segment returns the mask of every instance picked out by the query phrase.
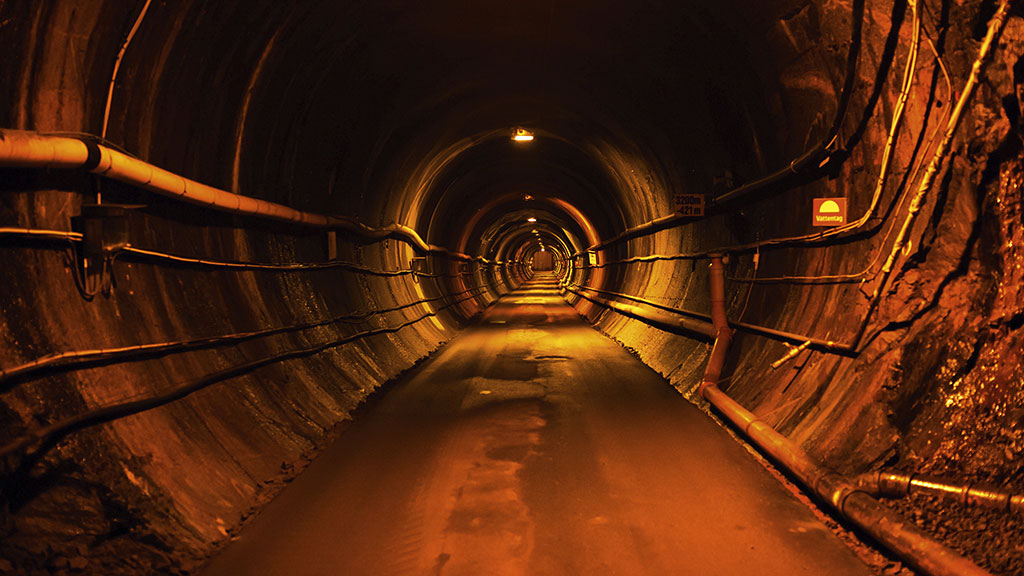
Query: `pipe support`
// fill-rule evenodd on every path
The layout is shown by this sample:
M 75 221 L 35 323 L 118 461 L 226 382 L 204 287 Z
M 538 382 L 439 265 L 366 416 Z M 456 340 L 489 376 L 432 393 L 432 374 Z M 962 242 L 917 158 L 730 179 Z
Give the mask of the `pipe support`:
M 456 260 L 490 262 L 485 258 L 454 252 L 442 247 L 428 244 L 415 230 L 407 226 L 395 223 L 375 228 L 341 215 L 327 215 L 303 211 L 281 204 L 228 192 L 184 177 L 108 147 L 72 137 L 47 135 L 28 131 L 0 129 L 0 167 L 68 169 L 80 169 L 161 195 L 224 212 L 272 220 L 306 227 L 342 230 L 366 238 L 375 240 L 393 237 L 410 244 L 417 252 L 441 254 Z

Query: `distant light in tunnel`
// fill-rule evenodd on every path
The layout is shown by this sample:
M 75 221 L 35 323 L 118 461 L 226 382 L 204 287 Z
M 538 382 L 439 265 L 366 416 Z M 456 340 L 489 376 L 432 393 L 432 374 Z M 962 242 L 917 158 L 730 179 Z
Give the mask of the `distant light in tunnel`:
M 527 220 L 527 222 L 533 223 L 537 222 L 537 219 L 534 217 L 529 217 Z
M 534 198 L 533 196 L 529 194 L 525 194 L 524 196 L 524 200 L 527 201 L 533 200 Z
M 534 138 L 534 133 L 524 128 L 519 127 L 515 129 L 513 140 L 517 142 L 531 142 Z

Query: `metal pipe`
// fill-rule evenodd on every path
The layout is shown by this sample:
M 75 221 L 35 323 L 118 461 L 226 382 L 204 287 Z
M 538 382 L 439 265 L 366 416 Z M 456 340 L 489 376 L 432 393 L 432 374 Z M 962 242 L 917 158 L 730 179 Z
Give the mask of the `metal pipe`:
M 815 349 L 845 355 L 854 355 L 854 350 L 850 346 L 829 340 L 808 337 L 804 335 L 786 332 L 749 323 L 729 321 L 730 326 L 735 329 L 799 345 L 810 342 L 809 346 Z M 673 313 L 699 319 L 709 323 L 713 320 L 711 315 L 699 312 L 667 306 L 653 301 L 622 293 L 603 290 L 576 283 L 570 282 L 565 285 L 567 289 L 576 286 L 583 290 L 617 297 L 644 304 L 651 307 Z M 641 310 L 634 307 L 633 310 Z M 645 318 L 637 318 L 645 321 Z
M 442 254 L 457 260 L 491 262 L 486 258 L 464 254 L 426 243 L 415 230 L 405 225 L 394 223 L 379 227 L 372 227 L 342 215 L 326 215 L 298 210 L 281 204 L 232 193 L 191 180 L 88 139 L 54 135 L 45 135 L 34 132 L 2 129 L 0 133 L 0 166 L 27 168 L 81 169 L 155 193 L 224 212 L 266 219 L 306 227 L 342 230 L 369 239 L 395 238 L 410 244 L 417 252 Z
M 781 358 L 770 365 L 773 370 L 777 369 L 785 363 L 796 356 L 810 345 L 811 341 L 807 341 L 797 346 L 793 347 Z
M 851 481 L 821 467 L 801 448 L 743 407 L 718 387 L 732 337 L 732 331 L 725 312 L 724 273 L 721 258 L 716 256 L 711 261 L 711 323 L 701 323 L 700 329 L 685 328 L 692 332 L 715 336 L 713 348 L 699 388 L 699 394 L 747 437 L 752 444 L 786 470 L 808 489 L 858 527 L 913 566 L 933 576 L 985 576 L 989 573 L 934 539 L 880 503 L 856 482 Z M 565 284 L 567 290 L 591 301 L 654 325 L 681 325 L 681 318 L 672 323 L 657 319 L 655 314 L 585 294 Z M 1017 509 L 1024 508 L 1024 495 L 1011 496 L 1008 505 Z M 977 490 L 977 499 L 985 497 Z
M 423 298 L 401 305 L 364 312 L 341 315 L 323 320 L 239 333 L 225 334 L 182 340 L 97 349 L 68 351 L 49 354 L 20 365 L 0 369 L 0 393 L 9 390 L 17 383 L 40 377 L 50 370 L 75 370 L 101 364 L 110 364 L 164 356 L 196 350 L 235 345 L 242 342 L 284 333 L 304 331 L 345 322 L 364 321 L 372 317 L 454 297 L 485 287 L 493 287 L 495 283 L 478 285 L 463 291 L 430 298 Z
M 709 277 L 711 293 L 711 315 L 713 324 L 717 330 L 729 329 L 729 326 L 725 306 L 725 288 L 723 258 L 721 254 L 715 254 L 710 256 L 710 270 Z
M 710 269 L 711 310 L 712 325 L 715 331 L 715 338 L 711 353 L 700 386 L 701 395 L 707 386 L 717 386 L 722 374 L 733 334 L 728 322 L 725 306 L 724 283 L 724 269 L 721 255 L 715 255 L 711 258 Z
M 864 19 L 865 0 L 854 0 L 850 47 L 848 51 L 844 84 L 838 100 L 837 107 L 828 135 L 816 146 L 793 160 L 786 166 L 757 180 L 744 184 L 710 199 L 709 206 L 713 208 L 738 199 L 749 194 L 778 184 L 795 176 L 800 176 L 808 168 L 820 170 L 832 161 L 832 150 L 848 110 L 857 75 L 858 62 L 862 44 L 862 31 Z M 614 237 L 591 246 L 587 250 L 596 251 L 635 237 L 649 234 L 695 219 L 674 213 L 651 220 L 631 228 Z M 573 257 L 582 256 L 586 251 L 579 251 Z
M 309 357 L 324 351 L 340 347 L 355 341 L 378 335 L 395 333 L 430 317 L 436 317 L 441 312 L 477 296 L 471 295 L 391 327 L 379 328 L 352 334 L 309 347 L 293 349 L 222 370 L 202 377 L 195 381 L 154 396 L 99 407 L 28 432 L 0 448 L 0 461 L 12 455 L 26 454 L 36 446 L 31 456 L 36 456 L 52 447 L 55 442 L 77 431 L 116 420 L 163 406 L 184 398 L 200 390 L 220 382 L 250 373 L 262 367 L 293 359 Z M 481 285 L 465 292 L 483 289 L 488 285 Z
M 947 122 L 946 131 L 933 155 L 919 184 L 918 189 L 911 201 L 906 218 L 898 233 L 891 250 L 881 269 L 882 278 L 875 290 L 872 299 L 880 296 L 885 289 L 896 261 L 904 249 L 917 215 L 920 211 L 946 157 L 961 120 L 962 114 L 977 88 L 981 74 L 996 46 L 1009 18 L 1012 0 L 1003 0 L 988 23 L 987 31 L 964 87 Z
M 146 0 L 132 27 L 128 33 L 117 54 L 114 63 L 111 79 L 109 84 L 105 107 L 101 132 L 101 137 L 106 139 L 110 112 L 117 77 L 124 55 L 138 30 L 150 6 L 152 0 Z
M 71 242 L 77 241 L 81 241 L 83 237 L 82 233 L 68 231 L 12 227 L 0 227 L 0 236 L 19 236 L 29 238 L 46 238 L 64 240 Z
M 877 471 L 864 474 L 856 478 L 856 482 L 859 487 L 875 496 L 888 498 L 905 497 L 914 494 L 929 494 L 956 501 L 966 506 L 977 506 L 1024 514 L 1024 494 L 1016 494 L 1002 490 L 979 486 L 968 483 L 960 483 L 937 477 L 912 473 L 906 474 L 891 472 Z
M 592 245 L 584 250 L 576 252 L 572 257 L 578 257 L 583 255 L 588 251 L 597 251 L 616 244 L 628 239 L 649 234 L 671 227 L 680 222 L 693 220 L 695 218 L 689 217 L 683 217 L 675 213 L 660 217 L 636 226 L 625 230 L 617 235 L 606 240 Z
M 823 469 L 801 448 L 766 424 L 719 389 L 717 385 L 705 383 L 701 390 L 701 395 L 735 426 L 740 429 L 751 442 L 825 502 L 863 531 L 920 570 L 935 576 L 983 576 L 989 573 L 931 537 L 883 505 L 855 483 Z
M 699 391 L 702 397 L 745 434 L 752 443 L 794 476 L 806 487 L 865 532 L 916 567 L 934 576 L 982 576 L 988 573 L 951 549 L 941 544 L 884 506 L 853 483 L 819 466 L 804 450 L 747 410 L 722 391 L 718 385 L 731 337 L 724 306 L 724 274 L 720 257 L 714 257 L 711 266 L 711 289 L 712 317 L 719 332 Z
M 675 332 L 683 331 L 715 339 L 717 331 L 711 323 L 641 309 L 640 307 L 617 302 L 596 296 L 588 295 L 567 285 L 566 290 L 600 306 L 613 310 L 623 315 L 637 319 L 659 328 Z

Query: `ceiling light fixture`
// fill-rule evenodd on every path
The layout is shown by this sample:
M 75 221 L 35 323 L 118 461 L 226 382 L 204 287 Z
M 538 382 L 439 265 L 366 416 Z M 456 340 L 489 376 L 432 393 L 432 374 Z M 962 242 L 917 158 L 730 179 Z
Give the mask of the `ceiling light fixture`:
M 516 142 L 529 142 L 533 141 L 534 137 L 533 132 L 521 127 L 516 127 L 512 140 Z
M 527 220 L 527 222 L 533 223 L 537 222 L 537 219 L 534 217 L 529 217 Z

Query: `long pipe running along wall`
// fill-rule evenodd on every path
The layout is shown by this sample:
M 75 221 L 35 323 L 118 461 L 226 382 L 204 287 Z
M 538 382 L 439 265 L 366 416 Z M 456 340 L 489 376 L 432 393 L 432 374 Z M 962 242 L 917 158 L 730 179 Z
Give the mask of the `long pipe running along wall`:
M 444 248 L 428 245 L 414 229 L 400 224 L 391 224 L 376 228 L 343 216 L 318 214 L 299 210 L 280 204 L 224 191 L 186 178 L 102 145 L 83 139 L 3 129 L 0 133 L 0 166 L 27 168 L 43 168 L 81 169 L 152 192 L 229 213 L 278 221 L 305 227 L 345 230 L 367 238 L 376 239 L 394 236 L 407 242 L 421 253 L 439 253 L 461 260 L 491 263 L 485 258 L 451 252 Z
M 926 573 L 938 576 L 982 576 L 990 574 L 945 545 L 941 544 L 859 489 L 856 484 L 821 468 L 806 452 L 733 400 L 718 387 L 732 338 L 725 308 L 724 272 L 721 257 L 712 257 L 710 281 L 712 316 L 717 333 L 699 391 L 702 397 L 709 402 L 761 450 L 842 515 L 905 560 Z

